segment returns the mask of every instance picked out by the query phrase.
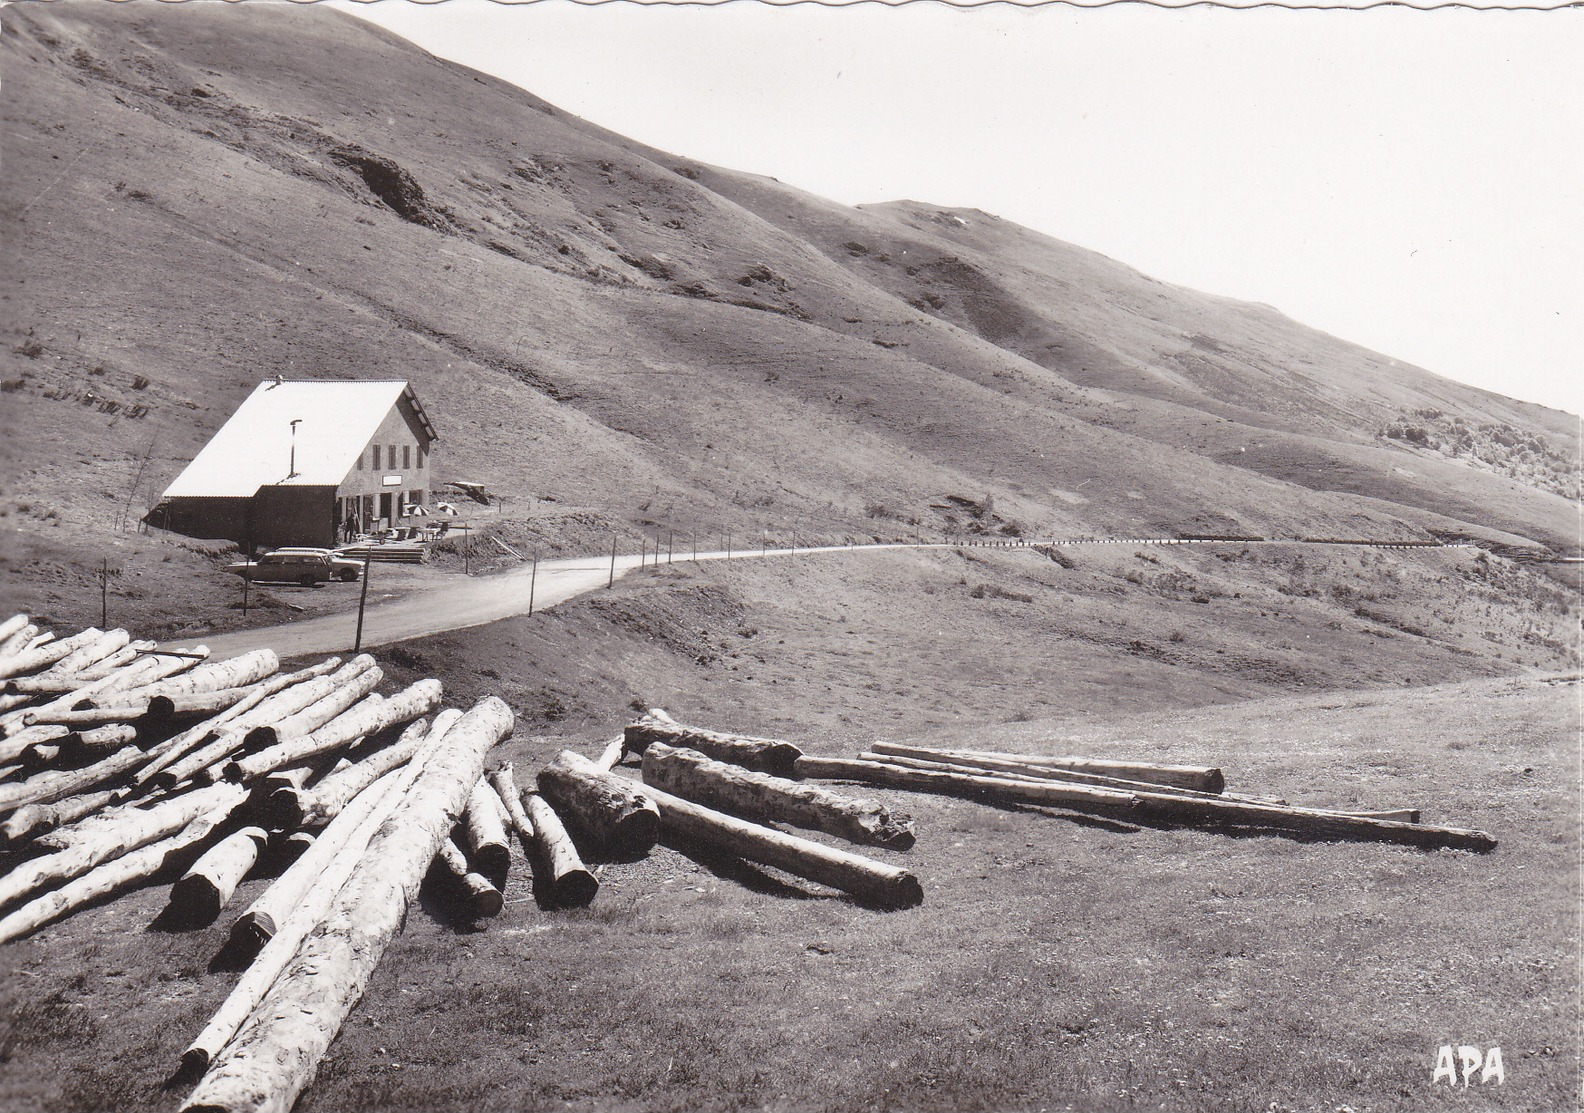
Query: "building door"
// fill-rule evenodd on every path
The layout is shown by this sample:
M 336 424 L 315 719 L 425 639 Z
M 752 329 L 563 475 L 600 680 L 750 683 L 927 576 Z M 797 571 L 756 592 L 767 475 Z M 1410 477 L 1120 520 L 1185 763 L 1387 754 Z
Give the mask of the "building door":
M 392 512 L 392 493 L 382 493 L 379 497 L 379 516 L 385 520 L 387 525 L 394 524 Z

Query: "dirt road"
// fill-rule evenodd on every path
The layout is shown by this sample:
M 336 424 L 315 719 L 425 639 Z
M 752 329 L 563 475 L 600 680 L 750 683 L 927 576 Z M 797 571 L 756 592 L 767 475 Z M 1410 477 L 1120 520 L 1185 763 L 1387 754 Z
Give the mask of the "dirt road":
M 430 587 L 366 608 L 362 641 L 364 648 L 485 624 L 529 612 L 531 579 L 534 610 L 543 610 L 611 583 L 613 568 L 609 556 L 587 556 L 539 562 L 536 581 L 530 564 L 486 577 L 447 577 Z M 356 635 L 356 612 L 345 612 L 231 633 L 183 637 L 179 645 L 204 643 L 217 660 L 258 648 L 269 647 L 284 657 L 348 652 Z M 675 561 L 761 558 L 823 552 L 871 552 L 898 549 L 960 548 L 962 542 L 939 542 L 823 546 L 782 549 L 701 552 Z M 1111 538 L 1080 541 L 978 541 L 979 546 L 1024 548 L 1037 544 L 1082 545 L 1261 544 L 1330 544 L 1316 541 L 1241 540 L 1236 542 L 1141 538 Z M 642 557 L 626 554 L 615 557 L 614 576 L 618 578 L 641 566 Z M 1381 547 L 1400 547 L 1384 540 Z

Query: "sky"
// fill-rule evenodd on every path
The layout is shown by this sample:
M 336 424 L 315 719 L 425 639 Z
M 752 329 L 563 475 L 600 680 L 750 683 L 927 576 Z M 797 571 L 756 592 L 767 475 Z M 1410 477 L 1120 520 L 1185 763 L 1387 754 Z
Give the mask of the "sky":
M 437 5 L 335 3 L 440 55 L 495 75 L 621 135 L 698 160 L 761 174 L 851 205 L 904 198 L 983 210 L 1110 256 L 1168 282 L 1272 305 L 1302 322 L 1453 379 L 1581 414 L 1584 410 L 1584 106 L 1584 11 L 1315 11 L 1067 7 L 954 9 L 940 4 L 778 7 L 749 0 L 718 7 L 584 6 L 555 0 L 515 6 L 460 0 Z

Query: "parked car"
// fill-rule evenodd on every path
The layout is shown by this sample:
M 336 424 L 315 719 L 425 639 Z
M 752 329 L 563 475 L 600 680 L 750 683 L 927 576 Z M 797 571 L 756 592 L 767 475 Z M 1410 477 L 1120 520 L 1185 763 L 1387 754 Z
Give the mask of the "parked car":
M 272 554 L 298 554 L 321 555 L 329 558 L 336 579 L 345 582 L 355 582 L 364 570 L 365 564 L 363 560 L 348 557 L 334 550 L 305 547 L 285 547 L 274 550 Z
M 283 549 L 262 555 L 257 561 L 240 561 L 227 566 L 228 571 L 244 576 L 255 582 L 292 582 L 310 586 L 335 579 L 346 581 L 355 580 L 362 570 L 362 562 L 333 557 L 327 549 Z

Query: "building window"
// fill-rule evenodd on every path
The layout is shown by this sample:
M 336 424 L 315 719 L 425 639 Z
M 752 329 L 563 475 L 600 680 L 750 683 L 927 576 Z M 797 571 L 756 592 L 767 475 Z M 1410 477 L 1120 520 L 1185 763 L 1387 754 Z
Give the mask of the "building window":
M 411 494 L 413 504 L 418 505 L 424 505 L 426 492 L 422 489 L 415 489 Z
M 411 447 L 407 445 L 402 445 L 402 466 L 404 470 L 410 469 L 411 465 Z
M 426 452 L 424 445 L 420 444 L 417 450 L 417 465 L 419 469 L 425 468 Z
M 364 470 L 365 465 L 363 456 L 360 452 L 357 462 L 356 468 L 360 471 Z
M 372 455 L 372 469 L 376 471 L 380 470 L 381 466 L 381 450 L 379 445 L 374 445 L 371 447 Z
M 393 444 L 388 446 L 388 467 L 394 470 L 396 466 L 397 455 L 396 446 Z

